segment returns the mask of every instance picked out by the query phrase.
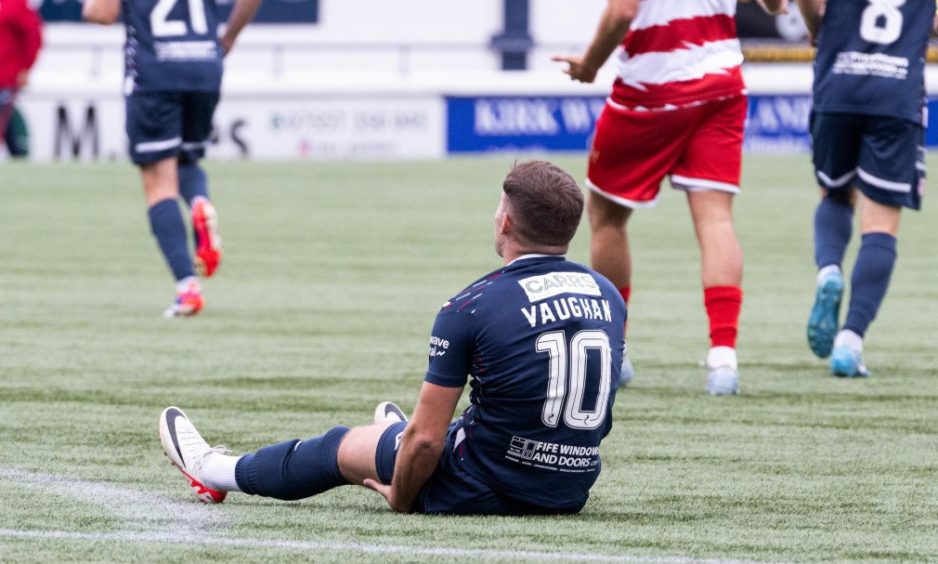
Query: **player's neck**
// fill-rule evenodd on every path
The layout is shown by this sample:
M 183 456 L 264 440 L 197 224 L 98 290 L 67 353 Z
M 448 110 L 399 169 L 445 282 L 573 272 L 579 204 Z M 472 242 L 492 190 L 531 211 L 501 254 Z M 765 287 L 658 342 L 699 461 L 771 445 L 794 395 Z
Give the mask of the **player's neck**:
M 506 245 L 502 255 L 504 263 L 502 264 L 507 265 L 516 260 L 526 255 L 549 255 L 558 256 L 563 255 L 567 252 L 568 246 L 534 246 Z

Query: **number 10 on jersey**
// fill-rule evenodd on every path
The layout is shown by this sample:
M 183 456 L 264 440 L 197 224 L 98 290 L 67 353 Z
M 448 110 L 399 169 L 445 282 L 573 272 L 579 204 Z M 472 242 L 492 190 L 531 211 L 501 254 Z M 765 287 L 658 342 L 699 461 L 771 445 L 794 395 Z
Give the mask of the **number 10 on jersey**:
M 576 333 L 570 340 L 569 347 L 563 331 L 546 332 L 538 336 L 536 343 L 536 352 L 549 354 L 549 365 L 547 398 L 543 407 L 542 421 L 546 427 L 557 428 L 562 412 L 564 424 L 569 428 L 579 430 L 591 430 L 599 428 L 606 419 L 612 384 L 612 370 L 611 349 L 607 334 L 599 330 L 585 330 Z M 589 350 L 596 350 L 600 364 L 598 390 L 594 408 L 587 411 L 583 407 L 587 385 Z

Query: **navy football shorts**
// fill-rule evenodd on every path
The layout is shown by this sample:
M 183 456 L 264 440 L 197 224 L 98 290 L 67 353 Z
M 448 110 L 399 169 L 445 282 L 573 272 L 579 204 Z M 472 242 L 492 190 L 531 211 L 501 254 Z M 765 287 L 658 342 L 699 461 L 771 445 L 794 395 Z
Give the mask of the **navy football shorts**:
M 415 509 L 420 513 L 432 514 L 497 515 L 568 514 L 580 512 L 586 500 L 574 507 L 554 508 L 536 506 L 501 496 L 486 485 L 460 468 L 456 456 L 456 443 L 459 430 L 459 421 L 450 425 L 443 452 L 438 467 L 418 496 Z M 390 484 L 393 477 L 394 467 L 401 438 L 407 423 L 402 422 L 390 425 L 381 436 L 376 451 L 376 466 L 379 479 L 383 484 Z
M 833 190 L 855 185 L 870 199 L 882 205 L 920 209 L 923 194 L 925 175 L 924 129 L 921 125 L 899 118 L 847 113 L 832 113 L 814 112 L 811 116 L 811 132 L 813 144 L 813 160 L 817 179 L 822 187 Z
M 212 133 L 212 120 L 219 97 L 219 92 L 139 91 L 126 95 L 126 131 L 129 139 L 131 160 L 138 165 L 147 164 L 171 157 L 178 157 L 182 160 L 192 162 L 202 158 Z

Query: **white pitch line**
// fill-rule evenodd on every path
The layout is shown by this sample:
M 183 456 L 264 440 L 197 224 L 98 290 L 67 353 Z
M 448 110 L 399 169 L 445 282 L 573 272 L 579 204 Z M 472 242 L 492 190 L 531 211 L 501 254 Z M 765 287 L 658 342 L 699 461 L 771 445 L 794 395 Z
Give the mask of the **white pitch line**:
M 225 515 L 200 504 L 186 503 L 171 500 L 163 496 L 140 489 L 133 489 L 104 482 L 87 481 L 68 477 L 0 467 L 0 478 L 10 479 L 18 485 L 38 489 L 98 506 L 118 520 L 121 529 L 156 530 L 175 533 L 218 530 L 224 528 L 228 521 Z
M 472 549 L 425 546 L 411 546 L 302 540 L 284 540 L 228 537 L 220 535 L 228 522 L 224 514 L 208 506 L 174 501 L 160 495 L 101 482 L 86 481 L 67 477 L 0 467 L 0 477 L 12 480 L 21 486 L 42 489 L 99 506 L 120 520 L 119 530 L 111 532 L 82 532 L 72 531 L 0 529 L 0 538 L 89 541 L 93 542 L 148 543 L 206 546 L 307 551 L 339 551 L 372 554 L 398 554 L 406 556 L 436 556 L 485 560 L 498 559 L 549 561 L 609 562 L 663 564 L 754 564 L 750 561 L 677 557 L 648 557 L 581 552 L 549 552 L 516 550 Z
M 88 532 L 0 529 L 0 538 L 12 538 L 54 540 L 111 541 L 125 543 L 151 543 L 204 546 L 209 545 L 228 547 L 258 549 L 266 548 L 305 551 L 335 551 L 358 552 L 369 554 L 401 554 L 407 556 L 437 556 L 486 560 L 497 559 L 549 561 L 610 562 L 661 564 L 754 564 L 747 561 L 719 559 L 703 559 L 680 557 L 646 557 L 623 555 L 611 555 L 583 552 L 549 552 L 475 549 L 347 543 L 320 541 L 267 540 L 248 538 L 230 538 L 211 535 L 171 534 L 163 532 L 148 533 L 127 531 L 110 533 L 102 532 Z

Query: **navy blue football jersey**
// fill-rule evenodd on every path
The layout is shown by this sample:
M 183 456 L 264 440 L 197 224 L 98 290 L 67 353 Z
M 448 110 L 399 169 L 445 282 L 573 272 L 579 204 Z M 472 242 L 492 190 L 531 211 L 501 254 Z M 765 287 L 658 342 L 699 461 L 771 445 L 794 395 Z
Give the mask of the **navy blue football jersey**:
M 560 256 L 528 255 L 483 277 L 444 305 L 435 321 L 430 342 L 429 365 L 425 381 L 442 386 L 462 387 L 471 374 L 470 404 L 457 423 L 454 453 L 458 466 L 505 497 L 545 507 L 567 507 L 584 502 L 601 469 L 599 443 L 612 427 L 612 408 L 618 386 L 624 347 L 625 304 L 616 288 L 604 276 Z
M 125 48 L 125 93 L 136 91 L 216 91 L 220 89 L 222 70 L 222 51 L 217 37 L 218 17 L 215 0 L 122 0 L 122 10 L 127 33 Z
M 896 117 L 922 123 L 925 97 L 924 72 L 926 48 L 936 8 L 932 0 L 827 0 L 825 13 L 821 22 L 815 66 L 814 105 L 816 111 Z

